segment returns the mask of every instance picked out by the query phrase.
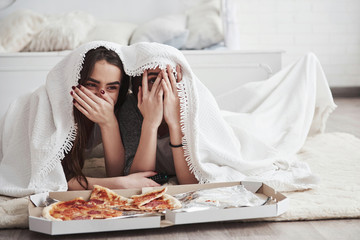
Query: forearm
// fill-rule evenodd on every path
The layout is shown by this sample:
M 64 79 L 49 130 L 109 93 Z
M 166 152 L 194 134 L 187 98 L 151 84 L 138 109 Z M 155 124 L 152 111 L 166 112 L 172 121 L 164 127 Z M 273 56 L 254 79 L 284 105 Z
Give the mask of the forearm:
M 177 148 L 172 147 L 172 152 L 173 156 L 176 175 L 178 180 L 179 184 L 191 184 L 198 183 L 198 182 L 193 173 L 190 172 L 188 165 L 185 159 L 183 147 L 175 147 Z M 174 145 L 180 145 L 182 142 L 182 138 L 183 136 L 181 131 L 180 124 L 178 124 L 173 127 L 169 127 L 170 137 L 170 142 Z
M 156 174 L 154 172 L 150 172 L 149 171 L 145 172 L 137 173 L 125 176 L 106 178 L 95 178 L 85 177 L 88 182 L 88 189 L 93 189 L 94 185 L 98 185 L 112 189 L 124 189 L 133 188 L 152 187 L 156 187 L 161 186 L 155 182 L 148 178 Z M 85 188 L 80 185 L 86 186 L 85 179 L 81 180 L 81 184 L 74 178 L 68 181 L 68 190 L 83 190 Z
M 157 130 L 158 128 L 151 125 L 144 121 L 142 125 L 140 141 L 132 164 L 130 169 L 130 173 L 140 172 L 147 171 L 154 171 L 156 166 L 156 158 L 157 136 Z
M 88 188 L 86 189 L 90 190 L 93 189 L 94 185 L 99 185 L 112 189 L 119 189 L 126 188 L 123 183 L 122 178 L 122 177 L 102 178 L 96 178 L 86 177 L 86 178 L 88 182 Z M 74 178 L 73 178 L 68 181 L 68 190 L 72 191 L 73 190 L 84 190 L 85 188 L 81 186 L 79 182 Z M 86 186 L 86 183 L 84 179 L 81 182 L 83 186 Z
M 110 122 L 106 125 L 100 126 L 104 151 L 106 173 L 108 177 L 112 177 L 119 176 L 123 175 L 124 164 L 125 160 L 124 159 L 125 157 L 123 144 L 121 139 L 120 132 L 117 120 L 115 119 L 114 121 Z

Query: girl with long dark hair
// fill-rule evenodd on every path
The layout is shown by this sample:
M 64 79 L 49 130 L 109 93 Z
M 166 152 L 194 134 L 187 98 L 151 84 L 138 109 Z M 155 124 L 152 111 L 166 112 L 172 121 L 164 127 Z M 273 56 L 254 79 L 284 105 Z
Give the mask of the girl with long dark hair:
M 144 172 L 122 177 L 124 168 L 124 149 L 120 134 L 118 120 L 116 116 L 122 104 L 125 100 L 129 87 L 129 78 L 124 72 L 123 65 L 117 53 L 104 47 L 99 47 L 88 51 L 84 59 L 83 67 L 80 73 L 79 85 L 73 86 L 70 93 L 73 97 L 74 111 L 74 119 L 77 126 L 77 134 L 71 152 L 67 154 L 62 163 L 67 180 L 69 189 L 87 189 L 96 184 L 112 188 L 124 188 L 148 185 L 156 185 L 152 180 L 145 178 L 154 174 L 153 172 Z M 82 171 L 84 165 L 85 151 L 102 142 L 103 146 L 107 178 L 93 178 L 85 177 Z M 131 179 L 131 181 L 126 181 L 126 178 Z

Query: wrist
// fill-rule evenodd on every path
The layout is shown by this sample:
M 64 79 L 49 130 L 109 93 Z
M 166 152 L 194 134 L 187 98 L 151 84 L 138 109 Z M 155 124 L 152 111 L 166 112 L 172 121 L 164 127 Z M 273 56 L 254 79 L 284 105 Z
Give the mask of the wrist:
M 170 135 L 175 134 L 182 134 L 181 129 L 180 123 L 178 122 L 179 123 L 168 124 L 169 131 Z
M 180 124 L 180 116 L 174 116 L 170 117 L 165 117 L 165 120 L 168 126 L 169 130 L 173 129 L 174 130 L 178 130 L 180 127 L 181 129 Z
M 170 140 L 169 142 L 169 146 L 173 148 L 179 148 L 184 146 L 182 143 L 178 144 L 172 144 Z
M 123 189 L 125 189 L 127 184 L 126 185 L 127 176 L 122 176 L 114 178 L 116 179 L 116 188 Z
M 169 143 L 170 147 L 175 148 L 183 147 L 182 146 L 182 141 L 183 135 L 181 129 L 180 124 L 176 124 L 178 125 L 170 126 L 169 127 L 169 132 L 170 136 L 169 141 L 170 139 Z
M 158 129 L 160 124 L 158 123 L 156 123 L 152 121 L 150 121 L 146 119 L 144 119 L 142 124 L 142 128 L 145 129 L 153 130 L 153 131 L 157 132 L 157 128 Z
M 106 129 L 110 129 L 114 127 L 118 127 L 118 122 L 116 117 L 115 116 L 114 114 L 110 119 L 101 123 L 98 123 L 100 128 L 103 129 L 108 128 Z

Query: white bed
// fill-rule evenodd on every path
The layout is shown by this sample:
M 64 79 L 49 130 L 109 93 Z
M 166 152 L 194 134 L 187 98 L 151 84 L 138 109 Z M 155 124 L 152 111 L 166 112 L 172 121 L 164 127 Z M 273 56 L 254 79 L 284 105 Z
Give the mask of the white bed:
M 215 96 L 246 82 L 266 79 L 281 69 L 281 50 L 267 51 L 244 51 L 238 50 L 238 40 L 235 11 L 231 0 L 219 0 L 221 5 L 220 14 L 223 27 L 223 47 L 209 50 L 182 50 L 195 72 Z M 68 0 L 45 1 L 37 0 L 18 0 L 10 6 L 0 11 L 0 21 L 13 12 L 22 9 L 29 9 L 44 14 L 57 14 L 77 10 L 85 11 L 104 21 L 130 22 L 140 26 L 160 16 L 172 14 L 184 13 L 196 3 L 203 0 L 182 1 L 178 0 L 134 0 L 130 1 L 118 0 L 91 1 L 81 0 L 74 1 Z M 0 90 L 0 117 L 4 115 L 10 103 L 21 94 L 34 90 L 45 82 L 48 71 L 70 51 L 37 52 L 6 52 L 0 53 L 0 81 L 2 86 Z M 222 84 L 225 79 L 228 84 Z

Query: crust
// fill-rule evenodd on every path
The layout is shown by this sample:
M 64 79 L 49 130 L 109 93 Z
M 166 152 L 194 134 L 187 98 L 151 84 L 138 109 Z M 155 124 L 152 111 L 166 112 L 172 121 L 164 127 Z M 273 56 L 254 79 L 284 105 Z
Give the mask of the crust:
M 182 205 L 180 201 L 174 197 L 168 194 L 164 194 L 163 196 L 164 200 L 168 200 L 173 210 L 174 209 L 178 209 L 182 207 Z
M 46 219 L 54 221 L 64 221 L 61 219 L 55 218 L 50 215 L 51 210 L 56 206 L 54 205 L 56 205 L 60 202 L 56 203 L 55 203 L 44 208 L 42 212 L 42 216 Z

